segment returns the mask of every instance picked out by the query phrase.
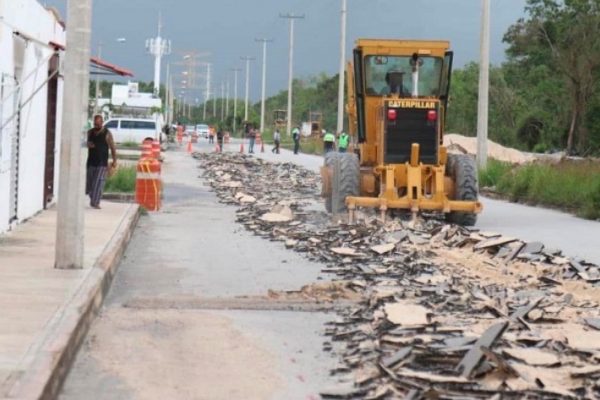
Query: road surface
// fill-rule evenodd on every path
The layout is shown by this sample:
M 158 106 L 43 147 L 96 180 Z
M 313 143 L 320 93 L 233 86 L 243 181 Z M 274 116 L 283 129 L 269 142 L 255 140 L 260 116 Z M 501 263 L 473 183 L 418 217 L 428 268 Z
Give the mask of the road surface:
M 268 289 L 296 289 L 317 279 L 321 267 L 284 248 L 280 243 L 273 243 L 254 236 L 235 222 L 235 208 L 219 204 L 216 197 L 198 176 L 201 172 L 196 161 L 186 153 L 169 151 L 163 166 L 165 201 L 163 211 L 142 217 L 120 267 L 101 314 L 94 323 L 65 384 L 60 398 L 64 400 L 89 399 L 312 399 L 327 382 L 334 359 L 322 350 L 324 324 L 332 315 L 320 313 L 277 311 L 232 311 L 204 309 L 201 299 L 229 299 L 233 296 L 265 294 Z

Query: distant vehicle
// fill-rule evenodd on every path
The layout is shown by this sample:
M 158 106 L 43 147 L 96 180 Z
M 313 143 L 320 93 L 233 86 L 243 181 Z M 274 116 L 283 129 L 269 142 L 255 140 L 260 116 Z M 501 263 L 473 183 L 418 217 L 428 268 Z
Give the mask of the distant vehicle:
M 205 124 L 199 124 L 197 125 L 196 126 L 196 130 L 199 135 L 204 138 L 208 138 L 209 136 L 209 126 Z
M 138 143 L 142 143 L 145 139 L 150 138 L 154 140 L 162 140 L 162 133 L 160 128 L 156 121 L 152 119 L 130 118 L 112 118 L 107 121 L 104 126 L 110 130 L 116 143 L 134 142 Z
M 191 135 L 195 133 L 196 133 L 196 127 L 193 125 L 186 125 L 185 128 L 184 134 L 187 135 Z

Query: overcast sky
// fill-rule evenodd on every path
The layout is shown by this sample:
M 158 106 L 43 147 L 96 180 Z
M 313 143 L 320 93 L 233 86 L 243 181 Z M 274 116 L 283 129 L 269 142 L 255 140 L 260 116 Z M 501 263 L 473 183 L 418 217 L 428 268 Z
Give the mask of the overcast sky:
M 269 47 L 267 90 L 270 95 L 287 87 L 288 22 L 278 17 L 280 13 L 306 14 L 306 18 L 296 23 L 295 77 L 307 77 L 321 72 L 336 73 L 339 61 L 339 20 L 341 0 L 94 0 L 92 49 L 94 53 L 100 40 L 104 43 L 103 58 L 134 71 L 136 79 L 149 81 L 153 79 L 153 58 L 145 53 L 145 39 L 156 36 L 158 13 L 162 13 L 164 25 L 163 36 L 172 41 L 173 53 L 165 61 L 180 62 L 183 52 L 192 50 L 211 53 L 205 60 L 214 63 L 214 82 L 218 85 L 231 74 L 230 69 L 243 66 L 240 56 L 256 56 L 251 68 L 251 98 L 257 100 L 260 94 L 261 45 L 253 40 L 259 36 L 275 39 Z M 447 39 L 451 41 L 455 56 L 455 65 L 460 66 L 478 59 L 481 6 L 481 0 L 348 0 L 348 52 L 357 38 L 388 38 Z M 525 0 L 492 1 L 492 62 L 497 63 L 504 59 L 504 47 L 502 37 L 507 28 L 524 14 Z M 42 0 L 45 4 L 57 7 L 66 20 L 66 0 Z M 240 79 L 239 94 L 243 98 L 243 79 Z M 116 38 L 126 37 L 127 43 L 117 43 Z M 165 69 L 163 64 L 163 81 Z

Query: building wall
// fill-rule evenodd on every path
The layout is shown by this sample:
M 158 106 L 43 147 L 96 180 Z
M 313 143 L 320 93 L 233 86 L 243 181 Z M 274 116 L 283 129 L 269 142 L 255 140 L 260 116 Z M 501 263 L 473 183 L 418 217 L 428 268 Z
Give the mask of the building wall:
M 49 42 L 65 44 L 65 32 L 52 13 L 34 0 L 0 0 L 0 73 L 0 78 L 4 77 L 2 104 L 0 111 L 0 126 L 7 125 L 0 131 L 0 233 L 10 229 L 9 219 L 11 214 L 10 199 L 10 187 L 13 159 L 18 156 L 17 223 L 28 219 L 44 208 L 43 200 L 46 143 L 47 105 L 47 87 L 45 83 L 48 77 L 48 61 L 53 52 Z M 14 114 L 13 103 L 23 104 L 20 115 L 19 144 L 18 154 L 14 153 L 11 144 L 17 132 L 16 120 L 6 125 L 7 120 Z M 62 83 L 59 79 L 59 93 L 56 149 L 54 149 L 56 156 L 60 140 L 60 117 L 62 113 Z M 11 96 L 10 93 L 15 86 L 14 79 L 21 80 L 21 90 Z M 55 171 L 58 171 L 58 156 L 55 160 Z M 55 197 L 58 185 L 55 184 Z

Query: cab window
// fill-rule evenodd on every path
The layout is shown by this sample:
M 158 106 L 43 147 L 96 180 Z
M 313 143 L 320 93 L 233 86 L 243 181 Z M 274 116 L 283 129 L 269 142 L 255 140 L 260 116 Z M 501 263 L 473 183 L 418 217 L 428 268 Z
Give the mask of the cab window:
M 135 122 L 130 120 L 122 120 L 121 123 L 121 129 L 133 129 L 135 128 L 134 123 L 135 125 Z
M 443 59 L 438 57 L 425 56 L 421 56 L 415 59 L 411 56 L 384 56 L 374 55 L 365 57 L 365 80 L 366 94 L 369 96 L 385 96 L 396 93 L 401 97 L 412 97 L 414 91 L 413 70 L 418 64 L 419 75 L 417 85 L 418 92 L 418 97 L 438 97 L 440 94 L 440 87 L 443 63 Z
M 113 121 L 108 121 L 105 125 L 105 127 L 110 129 L 114 129 L 118 128 L 118 120 L 111 120 Z
M 147 129 L 145 130 L 155 129 L 156 127 L 155 122 L 145 121 L 135 121 L 134 124 L 134 129 Z

